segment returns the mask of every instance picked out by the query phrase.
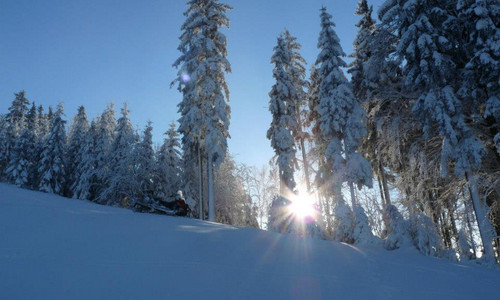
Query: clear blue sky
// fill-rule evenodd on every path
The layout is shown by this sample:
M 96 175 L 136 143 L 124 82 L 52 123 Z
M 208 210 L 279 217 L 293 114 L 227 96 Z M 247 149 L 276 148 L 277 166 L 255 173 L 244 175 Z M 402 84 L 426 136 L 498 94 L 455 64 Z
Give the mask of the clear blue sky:
M 176 107 L 182 96 L 169 86 L 177 71 L 171 65 L 180 54 L 177 50 L 180 27 L 184 20 L 185 0 L 43 0 L 0 0 L 0 113 L 6 113 L 15 93 L 24 88 L 29 99 L 47 107 L 63 101 L 68 118 L 73 117 L 79 105 L 84 105 L 90 118 L 94 118 L 104 110 L 107 103 L 114 101 L 118 113 L 124 102 L 129 102 L 132 123 L 142 130 L 149 119 L 154 123 L 154 141 L 159 143 L 170 122 L 179 118 Z M 270 59 L 277 35 L 287 27 L 303 46 L 301 53 L 311 67 L 318 53 L 316 46 L 319 33 L 319 8 L 324 4 L 332 15 L 345 53 L 351 53 L 358 19 L 354 14 L 357 0 L 328 1 L 308 0 L 228 0 L 223 2 L 235 7 L 227 14 L 231 21 L 231 28 L 224 31 L 228 39 L 228 58 L 232 65 L 232 73 L 227 76 L 231 95 L 230 104 L 232 108 L 229 149 L 238 161 L 253 165 L 264 165 L 274 154 L 265 136 L 271 119 L 268 109 L 268 94 L 273 83 Z M 384 0 L 369 1 L 376 9 Z

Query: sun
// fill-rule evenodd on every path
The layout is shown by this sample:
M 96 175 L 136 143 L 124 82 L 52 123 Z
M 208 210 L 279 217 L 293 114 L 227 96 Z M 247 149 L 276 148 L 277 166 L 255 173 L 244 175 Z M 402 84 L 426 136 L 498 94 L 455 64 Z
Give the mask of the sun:
M 291 203 L 289 207 L 291 213 L 295 216 L 300 219 L 305 219 L 314 217 L 316 213 L 315 204 L 310 195 L 304 194 L 298 194 L 291 197 Z

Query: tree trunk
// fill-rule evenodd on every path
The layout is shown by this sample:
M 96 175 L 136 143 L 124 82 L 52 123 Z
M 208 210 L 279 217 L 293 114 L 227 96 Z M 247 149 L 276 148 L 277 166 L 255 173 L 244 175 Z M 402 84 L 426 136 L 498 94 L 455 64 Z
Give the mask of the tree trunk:
M 385 175 L 385 171 L 382 164 L 381 160 L 379 160 L 379 167 L 378 165 L 379 170 L 380 178 L 382 182 L 383 192 L 384 190 L 385 206 L 386 206 L 391 204 L 390 195 L 388 187 L 387 180 Z
M 354 187 L 353 183 L 349 181 L 350 194 L 351 198 L 351 203 L 353 211 L 354 211 L 355 208 L 357 204 L 356 201 Z
M 311 191 L 311 187 L 309 175 L 309 165 L 307 159 L 305 147 L 305 142 L 303 136 L 300 140 L 301 145 L 302 157 L 304 169 L 304 173 L 306 184 L 308 194 Z
M 208 221 L 215 222 L 215 211 L 214 198 L 213 171 L 213 164 L 212 159 L 208 159 L 207 163 L 208 181 Z
M 468 188 L 470 195 L 478 226 L 480 233 L 481 240 L 484 248 L 484 255 L 487 261 L 495 261 L 493 245 L 492 244 L 493 238 L 495 237 L 494 230 L 488 217 L 487 212 L 486 204 L 484 204 L 480 201 L 477 184 L 477 180 L 474 174 L 470 174 L 467 170 L 465 173 L 465 177 L 468 183 Z
M 200 147 L 198 147 L 198 153 L 199 173 L 199 198 L 199 219 L 202 220 L 203 220 L 203 179 L 203 167 L 201 153 Z

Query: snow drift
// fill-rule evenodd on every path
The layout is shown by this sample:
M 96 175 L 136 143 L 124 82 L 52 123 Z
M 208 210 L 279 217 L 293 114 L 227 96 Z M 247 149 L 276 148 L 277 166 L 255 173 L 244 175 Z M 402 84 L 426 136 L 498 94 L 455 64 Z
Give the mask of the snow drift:
M 471 299 L 498 297 L 500 284 L 500 271 L 469 264 L 456 263 L 423 256 L 410 249 L 391 251 L 358 248 L 339 243 L 306 239 L 248 228 L 241 228 L 183 218 L 135 213 L 127 210 L 97 205 L 86 201 L 68 199 L 53 195 L 19 189 L 10 185 L 0 184 L 0 293 L 2 299 L 254 299 Z

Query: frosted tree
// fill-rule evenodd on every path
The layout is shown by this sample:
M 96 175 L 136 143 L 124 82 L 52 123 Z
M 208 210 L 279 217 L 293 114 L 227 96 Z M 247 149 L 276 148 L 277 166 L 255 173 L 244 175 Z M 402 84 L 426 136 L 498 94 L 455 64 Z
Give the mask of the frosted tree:
M 4 139 L 3 144 L 2 155 L 5 167 L 4 171 L 8 170 L 7 166 L 11 160 L 11 155 L 16 143 L 17 138 L 19 137 L 25 128 L 26 124 L 26 115 L 28 111 L 29 100 L 25 96 L 24 90 L 19 92 L 14 94 L 15 97 L 11 105 L 8 110 L 9 110 L 5 117 L 6 126 L 4 132 Z
M 132 153 L 136 140 L 135 132 L 128 116 L 130 112 L 126 103 L 121 110 L 121 117 L 117 120 L 117 124 L 115 130 L 115 137 L 106 156 L 107 167 L 104 171 L 104 184 L 105 188 L 99 196 L 98 201 L 109 205 L 127 207 L 133 200 L 134 185 L 130 184 L 134 182 L 133 164 Z
M 283 33 L 283 37 L 285 41 L 287 50 L 291 54 L 288 56 L 289 60 L 286 64 L 286 69 L 293 84 L 295 91 L 295 98 L 291 99 L 290 104 L 290 110 L 293 120 L 293 125 L 291 126 L 292 134 L 301 152 L 301 158 L 304 171 L 304 176 L 308 193 L 311 189 L 309 170 L 310 167 L 305 146 L 305 142 L 310 139 L 309 134 L 306 129 L 306 119 L 308 114 L 307 110 L 307 96 L 305 89 L 308 84 L 306 77 L 305 59 L 300 55 L 299 51 L 301 47 L 296 38 L 291 35 L 287 29 Z
M 493 125 L 497 133 L 492 139 L 500 155 L 500 128 L 499 124 L 500 120 L 500 83 L 498 79 L 500 75 L 500 27 L 499 23 L 500 15 L 500 5 L 498 1 L 488 0 L 460 0 L 457 5 L 467 39 L 460 45 L 465 45 L 465 49 L 467 60 L 464 73 L 462 77 L 463 82 L 461 92 L 476 114 L 481 113 L 480 109 L 484 107 L 484 118 L 490 117 L 494 119 L 497 125 Z
M 282 33 L 278 38 L 271 61 L 274 65 L 273 76 L 276 82 L 273 86 L 270 93 L 269 109 L 272 115 L 272 121 L 269 129 L 267 132 L 267 138 L 271 140 L 271 145 L 276 155 L 280 178 L 280 195 L 285 196 L 295 189 L 294 173 L 296 162 L 295 156 L 296 152 L 294 140 L 292 134 L 292 128 L 294 124 L 293 114 L 295 114 L 295 107 L 293 101 L 297 96 L 295 87 L 291 77 L 286 69 L 289 62 L 291 54 L 287 46 L 287 42 Z
M 364 74 L 364 65 L 369 59 L 373 50 L 370 47 L 370 39 L 375 29 L 375 22 L 371 16 L 374 7 L 368 5 L 366 0 L 360 0 L 357 5 L 355 13 L 356 15 L 361 16 L 361 20 L 355 25 L 359 28 L 353 44 L 354 50 L 353 54 L 351 54 L 353 61 L 349 66 L 348 72 L 351 74 L 351 79 L 352 89 L 354 94 L 360 103 L 366 102 L 366 90 L 370 85 L 369 81 L 366 80 L 366 76 Z
M 24 128 L 16 140 L 13 148 L 11 148 L 10 155 L 10 160 L 6 171 L 7 179 L 11 182 L 22 187 L 36 187 L 36 173 L 35 169 L 37 166 L 36 153 L 38 128 L 37 123 L 36 107 L 33 102 L 31 109 L 27 113 L 24 119 Z
M 93 197 L 99 197 L 103 190 L 103 189 L 107 188 L 106 183 L 106 178 L 109 173 L 110 163 L 108 159 L 110 149 L 115 137 L 115 130 L 116 124 L 114 108 L 114 104 L 112 102 L 97 120 L 96 125 L 94 148 L 94 153 L 96 154 L 96 158 L 94 172 L 94 180 L 93 187 L 95 191 Z
M 23 187 L 30 187 L 31 156 L 34 151 L 34 146 L 33 142 L 32 133 L 25 128 L 22 133 L 18 138 L 14 146 L 11 151 L 11 156 L 10 161 L 8 167 L 6 171 L 7 179 L 12 183 L 18 186 Z
M 182 179 L 181 158 L 179 135 L 177 131 L 175 121 L 170 126 L 169 130 L 165 133 L 166 137 L 162 145 L 156 155 L 155 181 L 155 194 L 158 198 L 167 199 L 174 197 L 175 195 L 181 188 Z
M 365 131 L 362 121 L 364 117 L 363 109 L 355 99 L 348 82 L 340 68 L 347 66 L 341 57 L 345 55 L 339 43 L 339 39 L 333 29 L 335 25 L 331 20 L 331 16 L 326 12 L 326 8 L 321 9 L 321 31 L 318 43 L 320 53 L 316 61 L 320 75 L 322 79 L 319 89 L 319 95 L 320 103 L 317 109 L 320 116 L 320 129 L 328 144 L 326 156 L 331 160 L 335 185 L 334 192 L 338 200 L 342 198 L 341 183 L 348 182 L 351 190 L 351 199 L 354 208 L 355 203 L 353 184 L 371 186 L 371 169 L 369 164 L 357 151 Z
M 208 194 L 208 210 L 209 220 L 215 221 L 215 214 L 213 180 L 213 172 L 223 161 L 226 153 L 230 113 L 230 108 L 225 100 L 229 100 L 229 92 L 225 78 L 225 73 L 230 72 L 230 65 L 227 59 L 226 40 L 225 35 L 218 30 L 222 27 L 229 27 L 229 20 L 226 16 L 226 11 L 232 8 L 215 0 L 193 0 L 186 3 L 189 7 L 185 13 L 186 19 L 181 28 L 183 32 L 180 38 L 181 42 L 178 48 L 182 54 L 173 65 L 179 69 L 177 78 L 173 83 L 178 83 L 178 88 L 183 94 L 183 101 L 179 104 L 180 120 L 179 132 L 183 135 L 182 139 L 184 158 L 190 169 L 194 169 L 195 164 L 200 167 L 199 178 L 207 188 Z M 201 175 L 202 158 L 206 163 L 206 176 Z M 193 178 L 187 178 L 190 182 Z M 194 185 L 191 181 L 190 186 Z
M 142 134 L 142 139 L 135 147 L 133 151 L 133 158 L 135 179 L 134 182 L 137 185 L 135 199 L 152 199 L 155 186 L 157 183 L 153 183 L 153 176 L 155 169 L 155 154 L 153 149 L 152 132 L 153 128 L 151 122 L 148 123 Z
M 493 249 L 491 243 L 493 236 L 493 229 L 488 216 L 486 203 L 483 203 L 479 197 L 477 179 L 475 170 L 480 167 L 481 159 L 484 149 L 475 135 L 466 124 L 462 104 L 458 99 L 456 90 L 454 85 L 457 80 L 457 48 L 454 43 L 454 36 L 450 34 L 456 26 L 456 19 L 447 6 L 448 1 L 394 1 L 390 0 L 385 2 L 380 11 L 382 19 L 385 23 L 394 23 L 398 24 L 397 30 L 401 37 L 396 50 L 405 60 L 403 72 L 407 89 L 411 91 L 418 91 L 419 95 L 413 107 L 413 112 L 421 123 L 425 138 L 429 139 L 437 135 L 441 138 L 441 176 L 448 177 L 448 168 L 452 165 L 457 176 L 465 178 L 468 184 L 471 201 L 475 211 L 487 260 L 493 260 Z
M 68 196 L 72 196 L 71 188 L 80 177 L 82 174 L 79 172 L 82 170 L 78 165 L 85 163 L 82 159 L 84 155 L 85 141 L 87 133 L 88 135 L 89 125 L 84 106 L 80 106 L 78 109 L 77 115 L 73 118 L 73 122 L 70 127 L 68 139 L 67 162 L 67 192 Z
M 84 138 L 83 143 L 77 154 L 78 162 L 74 170 L 75 174 L 79 174 L 71 187 L 73 198 L 89 200 L 94 199 L 95 195 L 95 170 L 97 162 L 97 153 L 95 153 L 95 142 L 97 127 L 96 123 L 93 120 Z
M 45 141 L 39 164 L 38 172 L 40 177 L 39 188 L 40 191 L 49 193 L 62 194 L 65 182 L 66 175 L 65 170 L 66 137 L 65 124 L 67 122 L 62 119 L 64 113 L 62 104 L 59 104 L 56 111 L 51 120 L 51 129 L 48 136 Z

